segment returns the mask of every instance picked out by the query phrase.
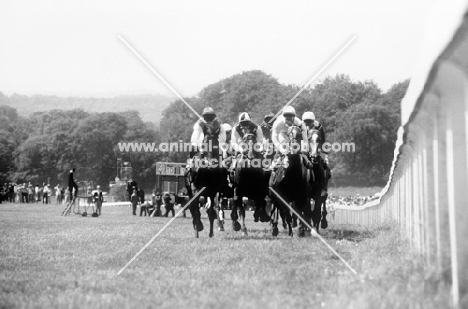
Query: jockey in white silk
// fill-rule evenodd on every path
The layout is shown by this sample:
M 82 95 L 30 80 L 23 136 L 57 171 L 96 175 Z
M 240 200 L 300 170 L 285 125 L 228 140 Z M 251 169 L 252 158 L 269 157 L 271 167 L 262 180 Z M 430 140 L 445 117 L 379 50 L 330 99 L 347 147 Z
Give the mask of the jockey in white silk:
M 302 139 L 302 143 L 308 140 L 307 133 L 307 129 L 305 125 L 296 115 L 294 108 L 290 106 L 288 106 L 283 109 L 282 115 L 277 118 L 274 123 L 272 129 L 272 141 L 274 144 L 277 151 L 283 155 L 287 154 L 288 150 L 289 138 L 287 134 L 289 128 L 293 125 L 297 126 L 301 129 Z
M 229 156 L 233 155 L 234 152 L 232 146 L 231 142 L 232 130 L 232 126 L 227 123 L 223 123 L 222 126 L 223 130 L 224 129 L 226 136 L 225 143 L 223 147 L 221 148 L 223 152 L 223 158 L 227 158 Z
M 258 153 L 263 152 L 263 133 L 261 127 L 251 121 L 251 116 L 245 112 L 240 114 L 239 118 L 239 122 L 235 124 L 231 134 L 231 144 L 233 148 L 236 153 L 242 153 L 243 151 L 241 144 L 245 144 L 244 138 L 243 140 L 244 135 L 250 133 L 255 135 L 257 145 L 252 145 L 254 151 Z

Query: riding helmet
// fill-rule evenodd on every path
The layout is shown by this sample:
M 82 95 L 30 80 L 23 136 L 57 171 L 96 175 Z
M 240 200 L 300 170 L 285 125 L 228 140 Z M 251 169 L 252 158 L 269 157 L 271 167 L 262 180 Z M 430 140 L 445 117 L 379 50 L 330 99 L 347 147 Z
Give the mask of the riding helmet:
M 251 122 L 251 118 L 249 114 L 246 112 L 244 112 L 239 115 L 239 123 L 242 123 Z
M 283 110 L 282 115 L 285 116 L 296 116 L 296 114 L 295 109 L 291 106 L 286 106 Z
M 208 115 L 216 115 L 213 109 L 214 108 L 209 107 L 205 107 L 202 113 L 203 116 Z
M 233 131 L 232 130 L 232 129 L 231 125 L 230 125 L 226 123 L 222 124 L 222 126 L 225 132 Z
M 274 118 L 275 115 L 271 112 L 270 113 L 264 116 L 264 121 L 268 122 L 270 120 L 273 118 Z
M 313 112 L 308 111 L 304 113 L 302 117 L 302 121 L 308 120 L 315 121 L 315 116 Z

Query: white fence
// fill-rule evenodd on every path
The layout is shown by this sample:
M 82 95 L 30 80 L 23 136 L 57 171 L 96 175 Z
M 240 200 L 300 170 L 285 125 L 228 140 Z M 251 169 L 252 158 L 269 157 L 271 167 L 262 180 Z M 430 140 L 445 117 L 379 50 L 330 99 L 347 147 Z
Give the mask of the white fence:
M 464 16 L 468 6 L 466 1 L 454 1 L 441 4 L 439 14 L 431 20 L 436 30 L 427 34 L 433 36 L 431 44 L 425 49 L 422 62 L 416 75 L 412 78 L 408 92 L 402 103 L 402 126 L 399 131 L 394 160 L 389 181 L 380 200 L 376 203 L 357 208 L 337 207 L 335 214 L 335 223 L 373 224 L 391 220 L 398 222 L 408 237 L 412 245 L 424 255 L 428 263 L 437 266 L 440 271 L 451 274 L 453 299 L 454 306 L 458 306 L 462 298 L 464 303 L 468 303 L 468 224 L 468 32 L 468 21 Z

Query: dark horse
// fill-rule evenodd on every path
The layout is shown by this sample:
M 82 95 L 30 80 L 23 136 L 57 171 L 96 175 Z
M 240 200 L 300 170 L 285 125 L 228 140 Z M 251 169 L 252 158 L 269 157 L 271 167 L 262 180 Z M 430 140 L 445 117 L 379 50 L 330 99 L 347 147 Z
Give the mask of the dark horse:
M 256 142 L 256 136 L 251 133 L 246 133 L 243 137 L 244 143 L 249 146 L 247 151 L 237 156 L 235 165 L 234 176 L 234 205 L 231 216 L 234 231 L 239 231 L 239 223 L 236 221 L 240 218 L 242 222 L 242 232 L 245 237 L 247 234 L 247 229 L 245 225 L 245 209 L 243 203 L 243 197 L 253 200 L 255 203 L 257 215 L 262 222 L 268 222 L 269 219 L 265 211 L 265 198 L 267 191 L 264 185 L 264 172 L 262 166 L 261 155 L 255 155 L 253 148 L 253 146 Z
M 321 223 L 321 228 L 326 229 L 328 225 L 326 218 L 327 213 L 326 206 L 327 195 L 322 195 L 322 190 L 325 188 L 328 181 L 328 175 L 324 168 L 324 163 L 319 153 L 320 137 L 320 132 L 314 129 L 309 132 L 309 143 L 311 159 L 313 168 L 310 181 L 312 190 L 311 191 L 311 197 L 314 202 L 314 205 L 312 215 L 313 226 L 319 234 L 319 224 Z
M 202 154 L 195 155 L 187 167 L 187 170 L 185 174 L 186 187 L 190 200 L 201 189 L 205 187 L 204 191 L 200 194 L 200 197 L 204 197 L 203 204 L 206 208 L 210 224 L 209 238 L 213 236 L 213 225 L 214 221 L 217 217 L 216 204 L 215 206 L 217 193 L 221 191 L 227 179 L 226 177 L 227 173 L 226 169 L 221 166 L 218 155 L 219 151 L 209 152 L 209 151 Z M 203 230 L 203 225 L 201 221 L 200 207 L 199 200 L 196 200 L 191 203 L 189 207 L 193 220 L 193 225 L 195 232 L 195 237 L 199 238 L 199 232 Z M 211 142 L 212 145 L 217 145 L 217 141 L 213 135 L 205 135 L 204 142 L 207 146 Z
M 300 144 L 302 139 L 301 134 L 301 129 L 296 126 L 292 126 L 288 130 L 289 144 L 288 154 L 280 158 L 280 162 L 276 172 L 272 173 L 270 180 L 270 185 L 274 191 L 278 193 L 288 204 L 292 204 L 292 208 L 310 225 L 311 221 L 311 214 L 310 199 L 311 193 L 310 172 L 307 167 L 311 165 L 306 156 L 300 152 Z M 278 197 L 273 191 L 270 195 L 273 202 L 274 208 L 272 220 L 272 236 L 278 236 L 278 212 L 284 212 L 289 230 L 289 236 L 293 236 L 292 227 L 292 220 L 293 214 L 290 210 Z M 308 227 L 301 221 L 299 223 L 299 236 L 303 237 Z

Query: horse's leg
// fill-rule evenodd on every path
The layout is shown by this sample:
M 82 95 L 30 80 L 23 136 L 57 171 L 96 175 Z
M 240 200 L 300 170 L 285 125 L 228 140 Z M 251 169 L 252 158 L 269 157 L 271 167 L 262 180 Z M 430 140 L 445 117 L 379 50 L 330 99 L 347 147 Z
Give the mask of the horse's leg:
M 236 224 L 239 217 L 237 212 L 238 210 L 242 205 L 242 197 L 239 197 L 237 192 L 237 188 L 235 188 L 234 195 L 234 199 L 233 208 L 231 212 L 232 227 L 235 232 L 236 228 Z
M 198 200 L 196 201 L 191 201 L 193 202 L 189 206 L 192 217 L 192 221 L 195 232 L 195 237 L 198 238 L 199 236 L 199 232 L 203 230 L 203 225 L 201 221 L 201 216 L 199 208 L 199 202 Z
M 309 229 L 312 225 L 311 219 L 312 215 L 311 203 L 311 199 L 310 197 L 306 197 L 305 201 L 303 203 L 304 206 L 303 211 L 304 221 L 308 224 L 305 224 L 304 229 L 306 231 L 309 233 L 311 232 Z
M 313 228 L 315 228 L 317 233 L 321 233 L 319 231 L 320 222 L 321 218 L 321 204 L 320 206 L 321 196 L 319 191 L 318 194 L 313 194 L 315 195 L 311 198 L 314 200 L 314 208 L 311 215 L 313 224 Z
M 304 237 L 306 232 L 307 228 L 306 224 L 303 222 L 305 219 L 305 201 L 301 199 L 301 200 L 293 202 L 293 207 L 295 211 L 299 214 L 301 218 L 298 218 L 298 236 L 300 237 Z
M 277 205 L 277 203 L 273 203 L 272 216 L 271 214 L 272 230 L 272 236 L 277 237 L 278 233 L 278 218 L 279 208 Z
M 246 205 L 243 204 L 242 199 L 241 201 L 241 206 L 237 209 L 239 209 L 239 216 L 242 223 L 242 236 L 248 236 L 247 229 L 245 223 L 245 209 Z
M 218 211 L 217 215 L 218 225 L 218 230 L 220 231 L 224 231 L 224 212 L 223 197 L 218 192 L 218 199 L 217 197 L 218 205 L 217 209 Z
M 268 215 L 266 211 L 266 202 L 264 198 L 260 197 L 255 200 L 256 208 L 257 209 L 258 207 L 259 211 L 259 218 L 261 222 L 268 222 L 270 221 L 270 217 Z
M 289 209 L 285 209 L 285 213 L 286 223 L 288 227 L 288 234 L 291 238 L 293 235 L 293 228 L 292 219 L 293 219 L 291 211 Z
M 209 208 L 207 210 L 208 218 L 209 216 L 210 226 L 209 237 L 213 237 L 214 233 L 213 234 L 214 222 L 217 216 L 216 212 L 215 197 L 216 196 L 212 196 L 207 198 L 211 199 L 211 204 Z
M 303 238 L 304 234 L 304 230 L 305 226 L 302 220 L 298 218 L 298 216 L 293 212 L 291 213 L 292 219 L 292 226 L 293 228 L 297 227 L 298 229 L 298 236 Z M 292 201 L 291 206 L 299 216 L 303 219 L 303 202 L 302 200 L 300 201 Z
M 322 229 L 326 229 L 328 227 L 328 223 L 326 218 L 327 214 L 326 203 L 327 196 L 322 196 L 321 199 L 322 199 L 322 203 L 323 207 L 322 212 L 321 227 Z

